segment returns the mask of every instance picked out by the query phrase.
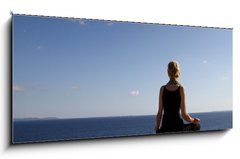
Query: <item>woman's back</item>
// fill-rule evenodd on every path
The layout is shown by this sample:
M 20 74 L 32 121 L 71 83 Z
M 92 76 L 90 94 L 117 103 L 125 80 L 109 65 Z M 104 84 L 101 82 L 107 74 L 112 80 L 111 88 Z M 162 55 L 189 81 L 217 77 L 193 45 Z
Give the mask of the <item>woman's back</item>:
M 168 90 L 166 86 L 164 86 L 163 97 L 163 103 L 164 113 L 165 115 L 169 114 L 170 115 L 175 114 L 179 114 L 181 101 L 180 90 L 180 86 L 175 90 Z
M 183 122 L 180 116 L 180 112 L 181 100 L 180 90 L 181 86 L 180 85 L 176 86 L 173 86 L 166 85 L 164 86 L 163 87 L 163 98 L 162 96 L 163 103 L 164 113 L 163 117 L 162 126 L 163 131 L 177 131 L 182 130 L 183 126 Z M 174 88 L 175 87 L 175 89 L 170 89 L 173 88 Z

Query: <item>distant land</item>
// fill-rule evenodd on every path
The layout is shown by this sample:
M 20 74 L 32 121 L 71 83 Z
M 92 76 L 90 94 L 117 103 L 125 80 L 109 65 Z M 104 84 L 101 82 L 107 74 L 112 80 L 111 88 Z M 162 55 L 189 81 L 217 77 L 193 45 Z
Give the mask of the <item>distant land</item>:
M 39 117 L 35 117 L 19 118 L 14 118 L 13 121 L 28 121 L 43 120 L 50 120 L 65 119 L 78 119 L 83 118 L 81 119 L 86 118 L 86 119 L 89 118 L 106 118 L 110 117 L 110 118 L 114 117 L 118 118 L 116 117 L 131 117 L 144 116 L 148 116 L 157 115 L 155 114 L 151 114 L 147 115 L 132 115 L 116 116 L 105 116 L 89 117 L 83 117 L 69 118 L 53 117 L 45 117 L 41 118 Z M 217 111 L 201 112 L 197 112 L 189 113 L 191 116 L 191 114 L 193 115 L 194 114 L 209 113 L 227 112 L 232 112 L 232 110 L 221 110 L 223 111 L 219 110 L 221 111 Z
M 39 118 L 35 117 L 31 117 L 29 118 L 16 118 L 12 120 L 17 121 L 25 121 L 38 120 L 50 120 L 61 119 L 56 117 L 51 117 Z

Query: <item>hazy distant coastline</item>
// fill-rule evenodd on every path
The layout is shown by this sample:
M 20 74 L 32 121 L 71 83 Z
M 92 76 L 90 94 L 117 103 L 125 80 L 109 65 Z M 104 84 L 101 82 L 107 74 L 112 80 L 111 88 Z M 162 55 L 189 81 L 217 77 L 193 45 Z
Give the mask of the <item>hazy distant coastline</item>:
M 31 117 L 29 118 L 16 118 L 12 120 L 15 121 L 25 121 L 38 120 L 52 120 L 59 119 L 61 118 L 53 117 L 49 117 L 41 118 L 35 117 Z
M 66 119 L 82 119 L 97 118 L 110 118 L 117 117 L 115 118 L 122 117 L 131 117 L 146 116 L 152 116 L 157 114 L 151 114 L 149 115 L 132 115 L 116 116 L 106 116 L 90 117 L 83 117 L 69 118 L 53 117 L 44 117 L 42 118 L 38 117 L 34 117 L 20 118 L 16 118 L 12 120 L 14 121 L 28 121 L 43 120 L 51 120 Z M 232 110 L 224 110 L 220 111 L 216 111 L 202 112 L 198 112 L 188 113 L 193 115 L 195 114 L 208 113 L 228 112 L 232 112 Z

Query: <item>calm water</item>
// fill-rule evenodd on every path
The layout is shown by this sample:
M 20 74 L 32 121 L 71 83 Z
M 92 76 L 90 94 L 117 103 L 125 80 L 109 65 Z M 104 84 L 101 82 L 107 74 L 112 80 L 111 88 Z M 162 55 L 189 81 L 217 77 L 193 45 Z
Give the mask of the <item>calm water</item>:
M 155 115 L 150 115 L 148 116 L 138 116 L 116 117 L 87 118 L 77 119 L 62 119 L 40 120 L 18 121 L 14 121 L 13 126 L 13 143 L 38 142 L 48 141 L 65 140 L 84 139 L 91 138 L 112 137 L 127 136 L 146 135 L 155 134 L 153 130 L 155 126 Z M 201 131 L 214 130 L 219 130 L 232 128 L 232 111 L 227 111 L 225 112 L 218 112 L 198 113 L 190 114 L 194 117 L 197 117 L 201 119 Z

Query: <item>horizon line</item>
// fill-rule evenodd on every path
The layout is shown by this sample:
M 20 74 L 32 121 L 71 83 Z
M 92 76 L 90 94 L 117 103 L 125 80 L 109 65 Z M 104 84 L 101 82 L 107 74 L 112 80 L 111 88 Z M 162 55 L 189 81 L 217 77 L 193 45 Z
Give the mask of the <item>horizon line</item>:
M 113 117 L 130 117 L 145 116 L 152 116 L 157 114 L 145 114 L 143 115 L 125 115 L 109 116 L 96 116 L 80 117 L 68 117 L 70 118 L 66 117 L 28 117 L 16 118 L 12 118 L 12 120 L 40 120 L 55 119 L 79 119 L 94 118 L 106 118 L 110 117 L 108 118 Z M 215 111 L 198 112 L 189 112 L 189 114 L 200 113 L 205 113 L 220 112 L 227 112 L 231 111 L 231 112 L 234 110 L 217 110 Z

